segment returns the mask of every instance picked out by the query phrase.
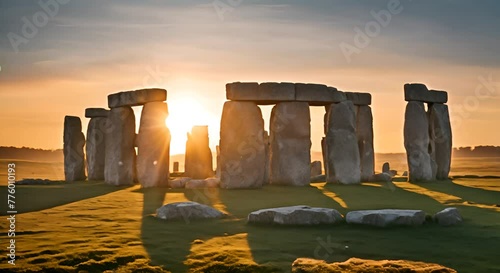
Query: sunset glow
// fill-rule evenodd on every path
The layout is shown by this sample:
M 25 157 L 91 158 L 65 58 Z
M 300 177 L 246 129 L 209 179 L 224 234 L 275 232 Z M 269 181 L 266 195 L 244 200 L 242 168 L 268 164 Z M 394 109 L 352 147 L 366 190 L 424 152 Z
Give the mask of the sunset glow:
M 205 109 L 206 108 L 193 98 L 184 97 L 179 99 L 172 99 L 169 103 L 169 116 L 166 120 L 166 124 L 170 131 L 172 136 L 171 145 L 171 155 L 185 153 L 185 146 L 187 139 L 187 133 L 190 132 L 193 126 L 202 125 L 208 125 L 211 132 L 214 128 L 218 128 L 218 120 L 215 116 Z

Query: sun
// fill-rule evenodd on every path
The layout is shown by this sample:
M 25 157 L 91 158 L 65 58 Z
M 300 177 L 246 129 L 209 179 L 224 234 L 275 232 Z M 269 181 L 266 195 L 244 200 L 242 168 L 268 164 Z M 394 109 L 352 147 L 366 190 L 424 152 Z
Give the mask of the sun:
M 195 99 L 189 98 L 181 98 L 179 99 L 173 99 L 168 101 L 169 111 L 169 115 L 166 120 L 166 124 L 170 131 L 172 137 L 171 141 L 170 150 L 170 155 L 185 153 L 185 147 L 187 139 L 187 133 L 191 131 L 192 127 L 198 125 L 208 125 L 210 130 L 218 124 L 214 116 L 199 103 Z

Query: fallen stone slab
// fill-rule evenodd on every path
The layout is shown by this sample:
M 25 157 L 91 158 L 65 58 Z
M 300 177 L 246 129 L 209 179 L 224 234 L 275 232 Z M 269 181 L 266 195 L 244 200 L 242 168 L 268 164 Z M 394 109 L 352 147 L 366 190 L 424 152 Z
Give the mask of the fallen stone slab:
M 388 173 L 379 173 L 372 175 L 369 181 L 374 182 L 391 182 L 392 180 L 392 176 Z
M 307 225 L 330 224 L 334 224 L 343 221 L 343 217 L 339 212 L 334 209 L 312 207 L 300 205 L 299 206 L 295 206 L 274 208 L 264 209 L 252 212 L 248 216 L 248 223 L 270 224 L 291 225 Z
M 347 100 L 352 101 L 353 104 L 355 105 L 362 106 L 366 106 L 371 105 L 372 99 L 372 97 L 370 93 L 352 92 L 345 92 L 345 93 Z
M 185 188 L 187 189 L 191 189 L 210 188 L 218 188 L 220 184 L 220 179 L 218 178 L 208 178 L 204 179 L 192 179 L 186 182 L 185 184 Z
M 87 118 L 102 117 L 106 117 L 109 115 L 109 111 L 108 109 L 100 108 L 89 108 L 85 109 L 85 117 Z
M 404 84 L 405 101 L 417 101 L 429 103 L 445 103 L 448 101 L 448 97 L 447 92 L 443 91 L 429 90 L 424 84 L 415 83 L 411 84 Z
M 333 273 L 348 272 L 355 273 L 378 272 L 395 272 L 432 273 L 457 273 L 456 270 L 437 264 L 403 260 L 382 260 L 378 261 L 374 260 L 368 260 L 356 258 L 351 258 L 344 262 L 335 262 L 330 264 L 323 260 L 318 260 L 307 258 L 297 258 L 292 265 L 292 273 L 314 273 L 318 272 L 327 273 Z M 338 249 L 333 248 L 333 251 L 345 251 L 343 250 L 349 246 L 338 245 Z
M 127 106 L 137 106 L 142 105 L 149 102 L 161 102 L 166 101 L 167 97 L 167 92 L 165 89 L 155 88 L 149 89 L 143 89 L 132 91 L 126 91 L 112 94 L 108 95 L 108 107 L 113 108 Z
M 169 187 L 174 189 L 181 188 L 185 188 L 186 183 L 192 179 L 188 177 L 177 177 L 179 178 L 172 179 L 168 181 L 168 183 Z
M 424 211 L 420 210 L 411 210 L 389 209 L 383 209 L 381 210 L 368 210 L 352 211 L 346 214 L 346 219 L 347 223 L 352 224 L 359 224 L 375 226 L 381 227 L 385 227 L 394 225 L 411 226 L 419 226 L 423 224 L 425 220 L 426 215 Z
M 251 101 L 261 105 L 274 104 L 278 102 L 291 101 L 295 101 L 295 85 L 292 83 L 273 83 L 271 82 L 259 84 L 255 82 L 246 83 L 238 82 L 226 84 L 226 99 L 234 101 Z
M 327 87 L 326 85 L 318 84 L 313 84 L 295 83 L 295 100 L 298 101 L 307 102 L 313 106 L 326 106 L 331 104 L 341 102 L 347 100 L 346 95 L 342 92 L 333 87 Z
M 463 222 L 463 219 L 458 209 L 454 207 L 450 207 L 443 210 L 435 214 L 434 218 L 436 222 L 440 225 L 445 226 L 450 226 L 459 224 Z
M 156 213 L 156 217 L 165 220 L 191 220 L 214 219 L 218 219 L 222 218 L 226 216 L 226 214 L 216 209 L 206 205 L 193 202 L 179 202 L 167 204 L 157 209 Z

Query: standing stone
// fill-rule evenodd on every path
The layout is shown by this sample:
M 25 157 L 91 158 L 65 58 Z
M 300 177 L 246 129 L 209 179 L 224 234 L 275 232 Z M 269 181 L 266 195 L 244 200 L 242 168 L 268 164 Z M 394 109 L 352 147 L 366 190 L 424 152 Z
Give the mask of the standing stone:
M 271 153 L 270 158 L 270 184 L 301 186 L 309 185 L 310 181 L 311 168 L 310 165 L 311 161 L 310 152 L 311 145 L 310 134 L 310 115 L 309 104 L 306 102 L 283 102 L 276 105 L 273 109 L 271 114 L 270 129 L 270 149 Z
M 327 183 L 357 184 L 361 182 L 360 157 L 359 148 L 356 133 L 356 121 L 354 107 L 352 101 L 345 101 L 340 103 L 331 105 L 328 114 L 328 130 L 326 139 L 327 149 Z
M 142 110 L 140 127 L 136 142 L 138 147 L 137 162 L 137 177 L 140 183 L 143 188 L 153 187 L 168 186 L 169 170 L 169 153 L 171 136 L 169 130 L 166 126 L 165 121 L 168 116 L 168 105 L 164 102 L 149 102 L 144 105 Z
M 411 182 L 424 181 L 428 181 L 433 180 L 433 174 L 431 164 L 431 159 L 428 151 L 429 147 L 429 124 L 427 119 L 427 115 L 422 102 L 410 101 L 407 105 L 405 114 L 404 135 L 404 143 L 407 154 L 408 165 L 409 169 L 409 176 L 408 180 Z
M 433 104 L 429 106 L 430 137 L 434 145 L 434 151 L 435 155 L 434 158 L 437 165 L 436 178 L 440 180 L 448 179 L 451 164 L 452 144 L 452 134 L 448 106 L 441 104 Z
M 209 147 L 209 141 L 208 126 L 193 126 L 191 133 L 188 133 L 187 137 L 185 159 L 185 176 L 190 177 L 194 179 L 203 179 L 214 176 L 213 170 L 213 166 L 211 149 Z
M 311 163 L 311 177 L 315 177 L 321 175 L 322 175 L 322 166 L 321 161 L 315 161 Z
M 105 137 L 106 131 L 109 125 L 107 117 L 94 117 L 90 119 L 87 130 L 86 153 L 87 164 L 88 180 L 104 180 L 105 162 Z
M 81 121 L 79 117 L 71 116 L 65 116 L 64 124 L 63 141 L 64 163 L 65 181 L 70 182 L 77 181 L 81 181 L 86 179 L 85 172 L 85 168 L 84 155 L 83 148 L 85 144 L 85 138 L 82 132 L 82 128 Z
M 112 108 L 109 113 L 108 120 L 110 127 L 106 130 L 105 141 L 105 182 L 112 185 L 132 185 L 135 179 L 136 169 L 135 160 L 136 162 L 136 155 L 134 147 L 135 135 L 135 114 L 130 106 Z
M 382 167 L 382 173 L 390 173 L 390 166 L 389 162 L 385 162 Z
M 266 131 L 264 131 L 264 140 L 265 150 L 266 162 L 264 180 L 264 184 L 266 185 L 270 183 L 270 140 L 269 133 Z
M 241 188 L 258 188 L 263 185 L 265 178 L 265 166 L 266 162 L 264 136 L 264 122 L 260 108 L 253 102 L 249 102 L 229 101 L 224 104 L 221 120 L 220 141 L 221 184 L 221 188 L 228 188 L 232 189 Z
M 173 171 L 174 173 L 178 173 L 179 171 L 179 162 L 173 162 Z
M 325 170 L 325 174 L 329 173 L 328 172 L 328 159 L 327 144 L 326 137 L 323 137 L 321 141 L 322 152 L 323 164 Z
M 221 177 L 220 160 L 220 146 L 218 145 L 216 145 L 216 172 L 215 176 L 220 179 Z
M 360 161 L 361 177 L 362 181 L 368 181 L 374 174 L 375 157 L 374 152 L 374 147 L 373 120 L 372 111 L 370 106 L 356 106 L 357 110 L 357 114 L 356 116 L 357 122 L 357 126 L 356 133 L 358 141 L 358 145 L 360 154 Z

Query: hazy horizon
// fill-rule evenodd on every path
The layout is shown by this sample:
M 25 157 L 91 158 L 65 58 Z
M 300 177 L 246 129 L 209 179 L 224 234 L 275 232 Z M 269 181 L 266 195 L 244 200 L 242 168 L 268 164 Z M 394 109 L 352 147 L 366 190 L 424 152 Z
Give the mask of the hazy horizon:
M 45 25 L 36 28 L 36 33 L 16 45 L 12 43 L 12 34 L 23 36 L 24 19 L 33 22 L 33 16 L 45 10 L 35 1 L 0 2 L 0 125 L 5 131 L 0 137 L 0 145 L 37 147 L 49 149 L 61 148 L 64 115 L 81 116 L 85 133 L 88 121 L 84 116 L 85 107 L 107 107 L 107 94 L 147 87 L 167 88 L 172 128 L 172 154 L 184 153 L 185 131 L 195 124 L 209 124 L 211 149 L 218 143 L 220 117 L 225 99 L 225 84 L 233 81 L 322 83 L 346 91 L 370 92 L 373 98 L 375 153 L 404 153 L 403 138 L 404 108 L 403 84 L 411 82 L 422 82 L 432 89 L 448 91 L 454 146 L 500 145 L 499 93 L 500 71 L 500 19 L 497 14 L 500 3 L 491 0 L 478 3 L 463 1 L 429 2 L 401 1 L 397 10 L 364 45 L 356 47 L 356 53 L 345 55 L 345 45 L 355 45 L 359 27 L 365 33 L 365 26 L 378 22 L 375 14 L 388 10 L 388 4 L 394 1 L 260 1 L 243 1 L 222 11 L 212 1 L 120 2 L 99 2 L 95 1 L 71 1 L 60 5 Z M 312 151 L 320 151 L 320 141 L 323 134 L 323 107 L 311 107 Z M 267 129 L 271 107 L 265 106 L 263 112 Z M 139 119 L 140 108 L 135 107 L 136 118 Z

